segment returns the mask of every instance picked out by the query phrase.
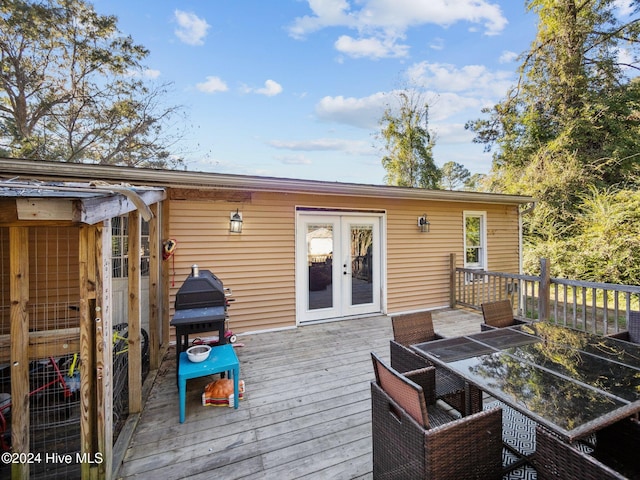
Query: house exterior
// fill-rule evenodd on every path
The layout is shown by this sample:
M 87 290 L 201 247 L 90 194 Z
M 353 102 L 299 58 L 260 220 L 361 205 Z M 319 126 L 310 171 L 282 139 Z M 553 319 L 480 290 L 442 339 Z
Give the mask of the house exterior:
M 520 209 L 533 201 L 532 197 L 471 192 L 446 191 L 196 172 L 174 171 L 8 159 L 0 159 L 0 177 L 73 182 L 100 182 L 164 188 L 167 198 L 161 203 L 158 238 L 149 238 L 148 242 L 174 240 L 176 247 L 171 257 L 162 262 L 162 277 L 165 284 L 163 323 L 166 339 L 176 293 L 194 264 L 215 274 L 232 291 L 235 301 L 230 308 L 230 327 L 236 333 L 291 328 L 313 322 L 380 313 L 385 314 L 432 309 L 450 306 L 450 254 L 455 254 L 456 266 L 514 273 L 520 273 L 521 244 Z M 242 233 L 230 233 L 230 219 L 236 213 L 242 217 Z M 421 218 L 428 223 L 428 233 L 419 226 Z M 114 286 L 114 298 L 124 299 Z

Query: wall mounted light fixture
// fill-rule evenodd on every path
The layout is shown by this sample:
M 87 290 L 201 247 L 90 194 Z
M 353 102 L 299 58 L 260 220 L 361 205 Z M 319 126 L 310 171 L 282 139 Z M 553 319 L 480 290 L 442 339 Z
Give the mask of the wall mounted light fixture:
M 243 223 L 242 214 L 237 208 L 236 212 L 230 212 L 230 227 L 229 231 L 232 233 L 242 233 L 242 225 Z
M 430 223 L 428 219 L 426 213 L 422 216 L 418 218 L 418 228 L 419 226 L 421 232 L 426 233 L 428 233 L 430 229 Z

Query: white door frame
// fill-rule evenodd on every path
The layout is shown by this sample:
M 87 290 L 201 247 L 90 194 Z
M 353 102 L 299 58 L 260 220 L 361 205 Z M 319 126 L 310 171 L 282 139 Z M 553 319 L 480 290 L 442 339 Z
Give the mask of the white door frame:
M 385 212 L 319 209 L 309 209 L 298 207 L 296 211 L 296 321 L 298 325 L 352 316 L 359 316 L 383 312 L 386 304 L 386 251 L 384 242 L 386 221 Z M 309 271 L 307 254 L 306 231 L 305 226 L 310 220 L 320 223 L 332 223 L 336 229 L 335 234 L 340 236 L 340 245 L 334 245 L 335 254 L 331 264 L 332 279 L 339 279 L 331 283 L 332 307 L 309 310 Z M 351 281 L 342 281 L 343 277 L 351 279 L 351 263 L 345 260 L 350 257 L 350 252 L 341 252 L 343 243 L 348 249 L 350 242 L 350 233 L 349 224 L 354 221 L 372 222 L 374 238 L 373 247 L 373 272 L 372 284 L 373 302 L 369 304 L 351 305 Z

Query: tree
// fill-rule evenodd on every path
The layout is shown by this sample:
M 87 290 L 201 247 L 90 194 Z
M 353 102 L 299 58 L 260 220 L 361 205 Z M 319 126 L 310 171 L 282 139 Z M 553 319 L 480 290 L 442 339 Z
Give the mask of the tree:
M 469 170 L 461 164 L 451 161 L 444 163 L 441 169 L 441 184 L 444 189 L 451 190 L 455 190 L 465 186 L 471 177 Z
M 404 90 L 396 94 L 400 108 L 387 107 L 380 122 L 381 128 L 379 136 L 384 140 L 387 153 L 382 160 L 382 164 L 386 171 L 385 181 L 388 185 L 392 185 L 435 189 L 439 186 L 440 172 L 434 162 L 432 150 L 435 142 L 428 130 L 428 105 L 417 92 L 410 90 Z
M 466 127 L 477 133 L 475 141 L 485 143 L 487 150 L 494 149 L 493 165 L 489 181 L 491 190 L 507 193 L 530 194 L 536 198 L 537 204 L 531 215 L 525 216 L 525 243 L 540 251 L 565 248 L 569 239 L 584 235 L 584 225 L 579 220 L 583 213 L 584 193 L 593 188 L 597 190 L 638 188 L 638 153 L 640 149 L 640 83 L 624 74 L 630 70 L 638 70 L 637 63 L 622 60 L 637 55 L 640 38 L 640 19 L 617 16 L 615 0 L 528 0 L 525 6 L 539 17 L 537 34 L 529 51 L 523 55 L 519 81 L 500 104 L 483 111 L 489 117 L 467 123 Z M 578 252 L 571 261 L 581 261 L 587 250 Z M 560 269 L 578 271 L 566 263 Z M 629 1 L 638 11 L 640 0 Z M 565 262 L 570 260 L 567 255 L 561 255 Z M 585 249 L 589 245 L 573 245 Z
M 0 5 L 0 53 L 2 60 L 0 71 L 0 149 L 14 157 L 46 159 L 62 161 L 163 167 L 182 163 L 167 150 L 174 140 L 164 134 L 164 125 L 179 111 L 179 107 L 163 107 L 161 101 L 168 86 L 154 86 L 144 83 L 142 60 L 149 54 L 146 49 L 118 31 L 116 17 L 97 14 L 91 5 L 82 0 L 5 0 Z

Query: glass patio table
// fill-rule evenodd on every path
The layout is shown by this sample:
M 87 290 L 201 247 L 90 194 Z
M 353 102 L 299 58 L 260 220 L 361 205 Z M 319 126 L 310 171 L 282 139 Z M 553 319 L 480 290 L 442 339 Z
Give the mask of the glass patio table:
M 640 345 L 616 339 L 596 335 L 542 322 L 535 322 L 530 324 L 513 326 L 460 337 L 439 340 L 413 345 L 414 350 L 434 364 L 448 369 L 460 377 L 467 383 L 475 386 L 556 433 L 569 442 L 585 437 L 606 426 L 640 411 Z

